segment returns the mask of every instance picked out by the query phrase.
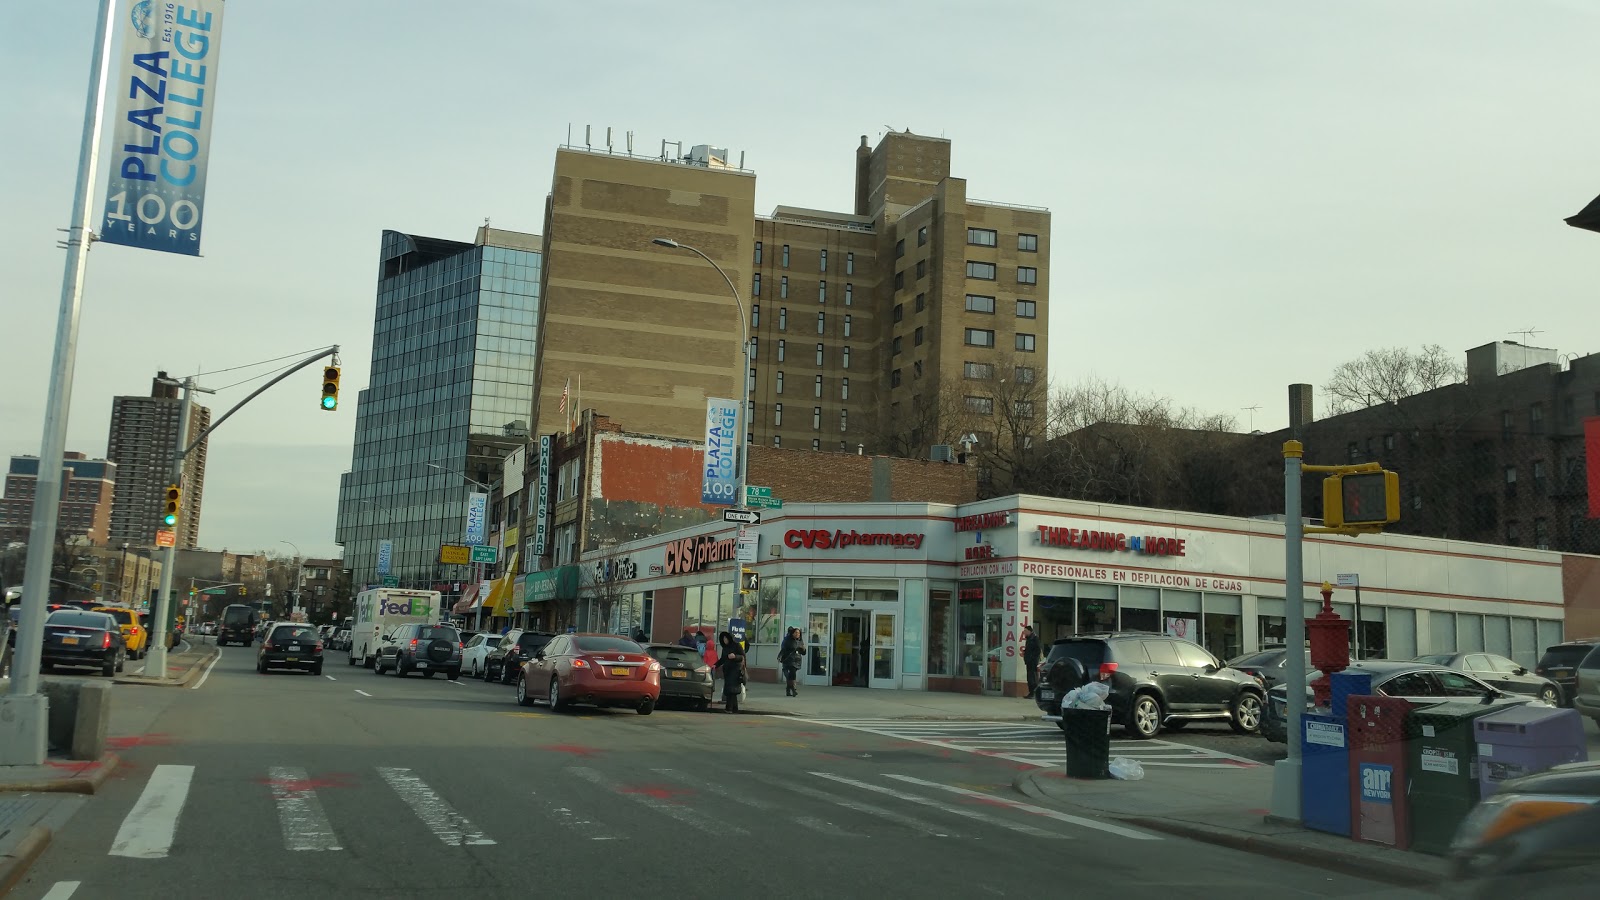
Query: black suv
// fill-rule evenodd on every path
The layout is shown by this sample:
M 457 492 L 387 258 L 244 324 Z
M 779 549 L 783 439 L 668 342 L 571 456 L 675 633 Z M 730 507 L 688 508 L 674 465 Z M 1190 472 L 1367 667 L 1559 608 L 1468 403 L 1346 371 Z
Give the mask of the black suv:
M 1600 644 L 1600 637 L 1570 640 L 1547 648 L 1535 667 L 1535 673 L 1556 683 L 1561 691 L 1560 705 L 1570 707 L 1577 690 L 1577 668 L 1587 655 Z
M 1175 731 L 1192 720 L 1227 720 L 1237 734 L 1257 733 L 1262 718 L 1264 690 L 1259 679 L 1225 666 L 1199 644 L 1155 633 L 1113 633 L 1082 635 L 1056 640 L 1040 667 L 1041 684 L 1035 700 L 1047 719 L 1059 722 L 1060 699 L 1070 690 L 1098 680 L 1108 684 L 1112 719 L 1134 737 L 1150 739 L 1164 728 Z
M 259 614 L 254 607 L 241 604 L 233 604 L 224 608 L 220 617 L 216 638 L 217 647 L 225 646 L 229 643 L 237 643 L 249 646 L 255 641 L 257 629 L 260 623 Z
M 485 660 L 483 676 L 485 680 L 492 680 L 504 684 L 514 683 L 523 665 L 555 635 L 551 633 L 517 629 L 511 629 L 501 640 L 498 646 L 488 653 Z
M 446 672 L 451 681 L 459 680 L 462 661 L 462 644 L 458 629 L 445 625 L 407 624 L 399 626 L 380 642 L 374 668 L 375 674 L 383 675 L 387 670 L 402 678 L 413 671 L 419 671 L 430 678 L 439 671 Z

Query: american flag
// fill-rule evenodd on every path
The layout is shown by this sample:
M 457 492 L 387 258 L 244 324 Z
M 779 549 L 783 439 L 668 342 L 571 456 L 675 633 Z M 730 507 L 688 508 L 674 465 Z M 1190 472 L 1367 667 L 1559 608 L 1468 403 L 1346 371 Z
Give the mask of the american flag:
M 564 387 L 559 406 L 560 412 L 565 416 L 567 412 L 571 385 L 569 377 Z

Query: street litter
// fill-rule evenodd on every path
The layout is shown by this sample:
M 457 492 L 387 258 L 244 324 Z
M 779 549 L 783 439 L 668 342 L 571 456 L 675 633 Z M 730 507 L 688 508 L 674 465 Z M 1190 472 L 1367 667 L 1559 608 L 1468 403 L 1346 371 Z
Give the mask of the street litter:
M 1105 683 L 1095 682 L 1069 691 L 1062 699 L 1062 708 L 1101 710 L 1108 708 L 1106 701 L 1110 689 Z
M 1144 776 L 1144 770 L 1140 762 L 1134 759 L 1121 757 L 1116 757 L 1110 761 L 1108 768 L 1112 778 L 1122 780 L 1141 780 Z

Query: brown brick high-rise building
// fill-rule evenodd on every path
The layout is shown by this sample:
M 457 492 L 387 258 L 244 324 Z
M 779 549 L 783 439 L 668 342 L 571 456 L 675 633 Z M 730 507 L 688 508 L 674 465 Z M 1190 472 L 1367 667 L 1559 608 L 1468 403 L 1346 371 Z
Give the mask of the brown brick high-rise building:
M 90 460 L 81 452 L 64 453 L 58 531 L 72 538 L 84 537 L 90 544 L 102 547 L 107 545 L 117 466 L 106 460 Z M 39 458 L 32 456 L 12 456 L 5 480 L 4 497 L 0 501 L 0 550 L 12 542 L 28 542 L 39 471 Z
M 107 457 L 117 465 L 117 478 L 111 515 L 109 543 L 114 546 L 125 544 L 135 547 L 154 546 L 167 488 L 170 483 L 172 461 L 181 427 L 179 389 L 163 371 L 153 380 L 150 397 L 122 396 L 114 397 L 109 431 Z M 177 528 L 177 548 L 197 547 L 206 462 L 206 443 L 202 443 L 186 460 L 183 490 L 183 508 Z M 185 442 L 210 425 L 210 410 L 194 402 Z

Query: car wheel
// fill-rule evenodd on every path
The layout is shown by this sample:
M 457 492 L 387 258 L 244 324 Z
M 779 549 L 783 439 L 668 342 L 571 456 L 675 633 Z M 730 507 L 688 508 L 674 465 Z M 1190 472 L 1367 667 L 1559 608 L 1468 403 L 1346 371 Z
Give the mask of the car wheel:
M 409 673 L 403 662 L 397 655 L 392 672 L 397 677 L 404 678 Z
M 712 701 L 705 699 L 700 699 L 695 702 L 695 709 L 699 711 L 707 711 L 710 707 Z
M 385 674 L 381 659 L 375 659 L 372 664 L 371 668 L 375 675 L 381 675 Z
M 516 683 L 516 700 L 519 706 L 530 706 L 534 705 L 534 699 L 528 694 L 526 681 L 525 677 L 519 677 Z
M 502 684 L 507 684 L 511 683 L 513 676 L 510 668 L 502 664 L 499 673 L 498 681 Z
M 461 677 L 461 673 L 459 669 L 453 669 L 448 672 L 447 677 L 449 681 L 459 681 Z
M 102 677 L 113 678 L 118 668 L 116 661 L 108 661 L 101 668 Z
M 1229 722 L 1234 732 L 1240 734 L 1251 734 L 1259 732 L 1262 719 L 1263 706 L 1261 696 L 1250 689 L 1240 693 L 1233 703 Z
M 1131 736 L 1141 739 L 1149 739 L 1155 737 L 1161 730 L 1162 711 L 1160 703 L 1152 694 L 1142 693 L 1135 696 L 1126 730 Z
M 347 666 L 352 667 L 356 666 L 356 660 L 355 656 L 352 651 L 351 653 L 347 653 Z
M 1538 696 L 1540 700 L 1552 706 L 1560 707 L 1560 695 L 1557 689 L 1553 686 L 1546 685 L 1540 692 Z
M 639 704 L 636 710 L 639 715 L 647 716 L 653 713 L 656 706 L 656 702 L 650 699 L 646 699 Z
M 125 672 L 125 665 L 126 659 L 125 654 L 119 654 L 116 660 L 115 672 L 120 673 Z
M 559 711 L 563 706 L 560 696 L 558 679 L 552 674 L 549 688 L 547 701 L 549 706 L 552 711 Z
M 309 671 L 312 676 L 321 676 L 323 673 L 323 667 L 321 663 L 319 663 Z

